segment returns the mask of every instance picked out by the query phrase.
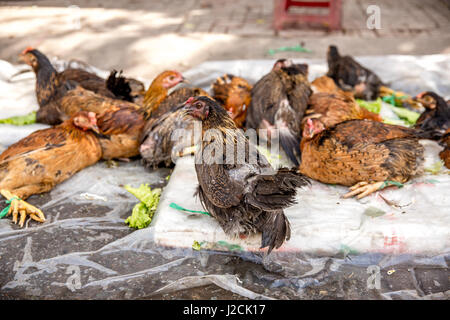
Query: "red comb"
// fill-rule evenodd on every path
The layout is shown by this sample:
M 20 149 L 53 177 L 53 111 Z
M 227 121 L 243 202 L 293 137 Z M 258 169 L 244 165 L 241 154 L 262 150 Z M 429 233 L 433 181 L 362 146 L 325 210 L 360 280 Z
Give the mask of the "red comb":
M 194 99 L 194 97 L 190 97 L 186 102 L 185 104 L 190 104 Z
M 22 54 L 25 54 L 29 52 L 30 51 L 34 50 L 34 48 L 30 46 L 28 47 L 27 48 L 23 50 Z

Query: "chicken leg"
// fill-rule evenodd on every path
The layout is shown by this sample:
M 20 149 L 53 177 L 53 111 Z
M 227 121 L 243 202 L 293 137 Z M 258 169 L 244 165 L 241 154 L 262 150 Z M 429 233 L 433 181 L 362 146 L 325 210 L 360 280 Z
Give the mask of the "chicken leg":
M 370 183 L 368 182 L 362 181 L 349 188 L 351 192 L 349 192 L 342 197 L 345 198 L 349 198 L 354 196 L 357 195 L 357 199 L 360 199 L 369 195 L 370 194 L 389 186 L 395 186 L 400 187 L 404 186 L 400 183 L 395 181 L 386 181 L 374 182 Z
M 41 222 L 45 222 L 45 216 L 41 210 L 29 204 L 15 195 L 9 191 L 5 189 L 1 189 L 0 192 L 10 203 L 10 207 L 7 215 L 8 217 L 11 213 L 13 217 L 12 221 L 17 224 L 17 220 L 20 213 L 19 226 L 23 227 L 27 214 L 30 215 L 30 218 L 36 221 Z

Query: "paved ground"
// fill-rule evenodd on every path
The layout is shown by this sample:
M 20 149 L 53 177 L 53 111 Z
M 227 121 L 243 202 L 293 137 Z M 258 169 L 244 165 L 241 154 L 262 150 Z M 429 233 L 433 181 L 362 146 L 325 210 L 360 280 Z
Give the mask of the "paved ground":
M 150 79 L 164 69 L 173 68 L 183 71 L 204 61 L 238 59 L 268 59 L 272 57 L 267 53 L 269 49 L 295 45 L 301 42 L 313 53 L 278 53 L 273 57 L 311 57 L 324 58 L 329 43 L 337 44 L 343 52 L 354 55 L 450 53 L 450 2 L 446 0 L 343 0 L 343 29 L 337 33 L 319 29 L 283 30 L 277 35 L 271 27 L 273 0 L 246 1 L 242 0 L 171 0 L 145 1 L 141 0 L 93 1 L 0 1 L 0 59 L 15 61 L 17 54 L 27 46 L 38 47 L 48 54 L 67 58 L 78 58 L 103 69 L 120 68 L 132 76 L 139 76 Z M 367 28 L 367 8 L 371 3 L 380 7 L 381 30 L 371 30 Z

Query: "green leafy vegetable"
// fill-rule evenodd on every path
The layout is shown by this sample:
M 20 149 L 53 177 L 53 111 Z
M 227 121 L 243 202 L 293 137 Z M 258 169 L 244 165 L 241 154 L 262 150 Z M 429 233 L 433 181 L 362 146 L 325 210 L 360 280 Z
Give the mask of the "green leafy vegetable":
M 32 124 L 36 123 L 36 112 L 32 112 L 32 113 L 22 116 L 16 116 L 5 119 L 0 119 L 0 124 L 10 124 L 19 126 Z
M 127 184 L 124 188 L 142 202 L 135 205 L 132 212 L 132 215 L 128 217 L 125 221 L 130 227 L 140 229 L 147 227 L 150 223 L 159 203 L 161 193 L 161 189 L 157 188 L 152 190 L 147 184 L 141 184 L 140 188 L 133 188 Z
M 305 52 L 309 53 L 312 52 L 312 51 L 303 47 L 303 46 L 299 44 L 297 45 L 292 47 L 286 46 L 274 49 L 269 49 L 268 51 L 269 55 L 274 55 L 275 53 L 282 52 L 292 51 L 297 52 Z
M 427 168 L 425 168 L 425 171 L 430 173 L 434 175 L 439 174 L 443 167 L 443 164 L 441 160 L 436 162 L 433 165 Z
M 383 123 L 395 125 L 407 126 L 409 125 L 406 121 L 399 119 L 385 119 L 384 118 Z
M 379 98 L 375 101 L 367 101 L 359 99 L 356 99 L 356 101 L 359 105 L 360 106 L 366 109 L 371 112 L 379 114 L 381 110 L 381 105 L 382 100 Z
M 390 104 L 387 104 L 398 117 L 405 120 L 409 125 L 411 125 L 415 124 L 420 116 L 420 114 L 416 112 L 406 109 L 407 108 L 396 107 Z
M 198 251 L 202 249 L 201 248 L 202 243 L 197 242 L 199 241 L 194 240 L 192 247 L 193 249 Z

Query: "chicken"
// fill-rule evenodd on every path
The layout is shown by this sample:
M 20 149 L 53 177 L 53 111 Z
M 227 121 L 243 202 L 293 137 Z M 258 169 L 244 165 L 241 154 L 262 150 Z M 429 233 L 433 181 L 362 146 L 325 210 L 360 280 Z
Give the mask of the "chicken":
M 315 93 L 335 93 L 344 95 L 348 97 L 349 99 L 354 100 L 353 98 L 353 94 L 349 92 L 345 91 L 344 91 L 337 86 L 333 79 L 327 76 L 322 76 L 317 78 L 311 82 L 311 88 L 314 94 Z
M 72 118 L 55 127 L 36 131 L 6 149 L 0 156 L 0 192 L 11 204 L 8 213 L 13 215 L 13 222 L 16 223 L 20 213 L 19 224 L 22 228 L 27 214 L 32 219 L 41 222 L 45 222 L 45 217 L 42 211 L 24 201 L 31 195 L 48 192 L 57 184 L 69 178 L 80 170 L 97 162 L 102 157 L 102 149 L 94 133 L 98 131 L 95 114 L 91 112 L 79 112 Z
M 194 123 L 191 119 L 184 118 L 183 104 L 189 97 L 208 96 L 207 92 L 199 88 L 181 88 L 176 90 L 160 103 L 161 110 L 169 110 L 160 115 L 150 118 L 145 125 L 141 139 L 140 152 L 145 166 L 154 168 L 162 164 L 166 166 L 170 166 L 175 158 L 184 154 L 183 150 L 194 145 L 193 137 Z
M 72 81 L 64 81 L 47 59 L 36 50 L 25 53 L 33 60 L 36 56 L 41 58 L 36 65 L 37 77 L 37 92 L 38 100 L 41 99 L 40 108 L 36 115 L 36 121 L 51 124 L 56 124 L 68 119 L 81 110 L 97 113 L 100 133 L 99 140 L 102 147 L 102 158 L 106 160 L 117 159 L 126 159 L 139 155 L 139 140 L 146 121 L 150 117 L 152 112 L 158 109 L 158 105 L 152 104 L 142 106 L 126 101 L 107 97 L 83 88 Z M 179 83 L 184 78 L 177 72 L 165 72 L 163 77 L 157 77 L 150 87 L 147 96 L 156 97 L 162 100 L 166 98 L 167 90 Z
M 142 106 L 145 93 L 145 89 L 144 85 L 141 81 L 131 78 L 127 78 L 122 75 L 122 71 L 118 72 L 114 69 L 106 80 L 106 87 L 114 94 L 115 98 L 135 103 Z
M 307 107 L 308 99 L 312 91 L 309 83 L 307 79 L 308 71 L 308 66 L 305 64 L 294 64 L 291 60 L 280 59 L 275 63 L 271 72 L 266 75 L 255 84 L 252 90 L 251 102 L 247 112 L 246 129 L 266 129 L 268 138 L 272 138 L 273 135 L 279 133 L 279 141 L 286 154 L 293 163 L 298 165 L 300 157 L 299 142 L 301 138 L 301 131 L 300 124 Z
M 226 234 L 232 237 L 243 237 L 253 233 L 262 232 L 261 248 L 269 247 L 268 254 L 275 248 L 279 248 L 284 242 L 290 238 L 290 223 L 282 210 L 295 202 L 296 188 L 306 185 L 308 181 L 305 177 L 294 170 L 283 168 L 276 171 L 272 168 L 264 156 L 259 153 L 255 146 L 250 145 L 242 131 L 238 129 L 224 108 L 208 97 L 191 97 L 185 104 L 187 115 L 202 122 L 202 136 L 201 151 L 195 154 L 195 168 L 199 184 L 197 193 L 203 206 L 218 222 Z M 226 153 L 227 149 L 232 149 L 234 154 Z
M 228 111 L 230 116 L 238 127 L 243 129 L 248 107 L 251 101 L 251 91 L 252 87 L 245 79 L 230 74 L 226 74 L 221 77 L 218 77 L 212 85 L 213 97 L 215 100 L 222 104 L 224 108 Z
M 419 128 L 428 133 L 427 138 L 437 140 L 439 140 L 450 126 L 450 105 L 440 96 L 433 92 L 423 92 L 416 97 L 425 103 L 422 103 L 428 107 L 420 116 L 415 125 L 416 128 Z
M 424 149 L 418 141 L 422 134 L 414 129 L 367 120 L 351 120 L 340 123 L 326 130 L 320 121 L 309 119 L 304 129 L 301 148 L 302 152 L 302 159 L 299 172 L 311 178 L 327 184 L 338 184 L 351 187 L 349 192 L 343 198 L 355 196 L 359 199 L 387 186 L 394 185 L 400 186 L 414 176 L 418 175 L 423 172 Z
M 380 78 L 372 71 L 362 66 L 350 56 L 340 56 L 337 47 L 333 45 L 330 45 L 327 53 L 328 69 L 327 76 L 333 79 L 340 88 L 346 91 L 350 91 L 354 93 L 355 98 L 358 98 L 366 100 L 374 100 L 378 97 L 380 88 L 383 84 Z
M 140 142 L 144 127 L 148 119 L 155 118 L 160 111 L 159 106 L 156 102 L 145 104 L 141 106 L 128 102 L 124 101 L 106 98 L 82 89 L 78 87 L 65 95 L 61 100 L 61 105 L 64 110 L 73 110 L 68 113 L 71 113 L 79 107 L 86 110 L 98 112 L 98 124 L 100 132 L 99 140 L 102 147 L 103 153 L 102 158 L 106 160 L 117 159 L 126 159 L 139 155 Z M 157 101 L 167 99 L 167 91 L 184 80 L 181 74 L 175 71 L 165 71 L 154 80 L 146 93 L 146 97 L 152 101 Z M 166 105 L 162 108 L 168 108 Z
M 325 128 L 331 127 L 338 123 L 348 120 L 357 119 L 368 119 L 381 122 L 382 118 L 377 114 L 373 113 L 358 105 L 352 95 L 339 89 L 329 77 L 324 76 L 317 79 L 312 82 L 312 88 L 318 93 L 313 93 L 310 97 L 306 114 L 302 120 L 302 129 L 308 118 L 309 119 L 314 118 L 322 122 Z
M 186 80 L 182 75 L 182 74 L 176 71 L 172 70 L 168 70 L 161 73 L 153 80 L 144 97 L 143 104 L 148 114 L 148 118 L 155 117 L 163 114 L 169 110 L 172 105 L 168 103 L 161 105 L 162 102 L 167 98 L 169 94 L 169 90 L 178 84 Z M 176 96 L 179 93 L 175 93 Z
M 449 128 L 444 135 L 441 141 L 441 142 L 444 146 L 444 150 L 441 151 L 439 155 L 440 155 L 440 157 L 443 161 L 445 165 L 449 170 L 450 168 L 450 128 Z
M 134 99 L 131 84 L 134 90 L 140 90 L 137 88 L 143 88 L 143 84 L 135 79 L 129 79 L 125 78 L 120 74 L 116 77 L 117 71 L 113 70 L 107 80 L 100 77 L 95 74 L 82 69 L 68 68 L 61 72 L 57 72 L 47 57 L 37 49 L 27 48 L 20 54 L 20 59 L 32 67 L 36 75 L 36 91 L 38 102 L 41 108 L 44 108 L 46 104 L 51 104 L 58 100 L 67 90 L 77 85 L 106 97 L 133 101 Z

